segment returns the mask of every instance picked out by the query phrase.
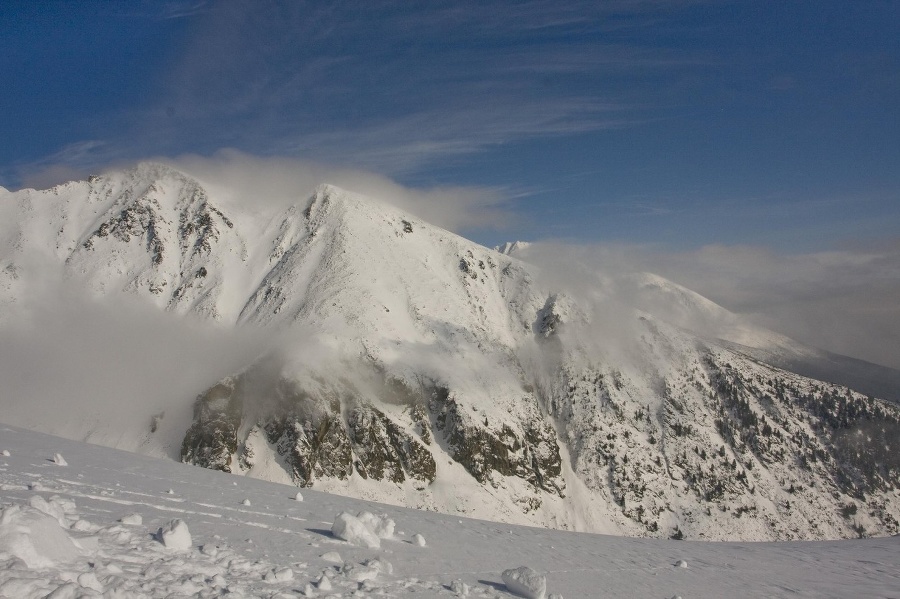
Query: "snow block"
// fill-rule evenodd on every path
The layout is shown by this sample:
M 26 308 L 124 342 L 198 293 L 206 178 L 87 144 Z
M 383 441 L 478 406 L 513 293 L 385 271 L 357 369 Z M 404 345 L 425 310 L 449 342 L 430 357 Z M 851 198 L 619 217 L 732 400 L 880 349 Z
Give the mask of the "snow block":
M 329 578 L 323 574 L 320 577 L 317 583 L 317 588 L 321 591 L 327 591 L 332 590 L 333 586 Z
M 364 522 L 357 517 L 347 512 L 341 512 L 335 519 L 331 529 L 334 536 L 355 545 L 371 548 L 380 548 L 380 539 Z
M 188 528 L 185 522 L 180 519 L 173 519 L 157 531 L 157 539 L 165 546 L 170 549 L 177 550 L 186 550 L 192 548 L 192 539 Z
M 63 506 L 57 501 L 51 501 L 49 502 L 39 495 L 34 495 L 28 501 L 29 506 L 43 513 L 56 519 L 62 528 L 68 527 L 68 524 Z
M 546 591 L 546 578 L 534 570 L 526 566 L 520 567 L 503 571 L 501 575 L 503 581 L 509 591 L 527 599 L 544 599 Z
M 138 526 L 142 525 L 143 520 L 141 515 L 136 513 L 132 513 L 123 517 L 119 520 L 122 524 Z
M 390 518 L 386 516 L 379 517 L 368 511 L 363 511 L 358 513 L 357 518 L 366 525 L 369 530 L 382 539 L 388 539 L 393 538 L 395 527 L 395 522 Z
M 282 568 L 276 568 L 266 574 L 264 578 L 266 582 L 276 583 L 277 582 L 286 582 L 292 580 L 294 577 L 294 573 L 292 569 L 287 567 Z
M 21 559 L 29 568 L 48 568 L 60 563 L 71 562 L 79 556 L 78 548 L 60 525 L 56 518 L 30 506 L 14 505 L 0 511 L 0 553 L 6 553 Z

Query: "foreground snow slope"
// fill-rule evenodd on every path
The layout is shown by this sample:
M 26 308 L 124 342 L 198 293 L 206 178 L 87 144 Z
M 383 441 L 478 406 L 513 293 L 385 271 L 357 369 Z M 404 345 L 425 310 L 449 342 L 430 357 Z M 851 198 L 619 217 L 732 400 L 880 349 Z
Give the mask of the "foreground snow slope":
M 80 543 L 68 558 L 59 552 L 37 567 L 0 552 L 0 597 L 69 597 L 116 597 L 219 596 L 286 597 L 301 594 L 323 597 L 382 596 L 450 597 L 467 584 L 470 597 L 512 597 L 501 580 L 501 571 L 526 564 L 547 577 L 547 591 L 572 599 L 590 597 L 892 597 L 900 593 L 900 537 L 828 542 L 726 543 L 633 539 L 507 525 L 388 506 L 307 490 L 297 502 L 294 488 L 127 453 L 0 425 L 0 450 L 11 454 L 0 458 L 0 551 L 15 551 L 30 542 L 43 551 L 41 539 L 20 528 L 11 544 L 8 524 L 27 512 L 36 520 L 42 517 L 30 504 L 57 514 L 64 535 Z M 330 534 L 336 514 L 365 510 L 392 518 L 397 532 L 376 550 L 354 546 Z M 174 519 L 182 519 L 190 530 L 190 548 L 181 550 L 164 546 L 153 534 Z M 338 552 L 345 566 L 329 561 L 329 552 Z M 427 541 L 423 548 L 413 540 L 418 533 Z M 323 574 L 331 590 L 318 589 Z M 50 517 L 43 525 L 56 526 Z

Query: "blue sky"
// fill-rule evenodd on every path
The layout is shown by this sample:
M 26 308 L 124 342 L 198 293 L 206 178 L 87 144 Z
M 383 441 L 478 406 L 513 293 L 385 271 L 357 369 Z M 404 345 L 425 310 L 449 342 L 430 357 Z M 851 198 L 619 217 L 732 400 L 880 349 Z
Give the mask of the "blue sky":
M 713 247 L 752 247 L 776 262 L 783 256 L 829 256 L 867 253 L 893 262 L 900 223 L 900 2 L 872 0 L 670 0 L 425 2 L 125 1 L 7 1 L 0 4 L 3 34 L 0 38 L 0 140 L 0 186 L 46 185 L 110 165 L 156 156 L 212 155 L 228 147 L 250 156 L 287 158 L 379 173 L 409 188 L 466 188 L 496 209 L 482 227 L 470 218 L 461 232 L 489 246 L 510 239 L 554 239 L 583 244 L 630 243 L 684 256 Z M 733 260 L 715 276 L 739 272 Z M 726 291 L 713 299 L 729 303 Z

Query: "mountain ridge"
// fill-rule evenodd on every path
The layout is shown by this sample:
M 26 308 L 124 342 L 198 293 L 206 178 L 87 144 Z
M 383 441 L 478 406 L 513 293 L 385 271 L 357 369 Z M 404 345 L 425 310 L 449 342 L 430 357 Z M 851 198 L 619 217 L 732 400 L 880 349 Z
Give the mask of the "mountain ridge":
M 8 229 L 0 229 L 5 296 L 17 298 L 17 276 L 30 253 L 46 253 L 99 294 L 132 293 L 171 313 L 196 315 L 228 327 L 259 327 L 283 333 L 284 343 L 230 376 L 197 390 L 193 418 L 182 425 L 181 459 L 202 466 L 407 505 L 521 523 L 652 536 L 735 539 L 832 538 L 897 532 L 899 464 L 883 449 L 900 429 L 900 412 L 894 406 L 769 365 L 691 329 L 733 330 L 778 345 L 788 338 L 747 325 L 717 305 L 653 274 L 598 280 L 593 294 L 552 287 L 535 267 L 516 258 L 522 243 L 497 253 L 383 203 L 326 184 L 286 208 L 242 211 L 215 198 L 200 182 L 167 166 L 145 164 L 123 173 L 112 173 L 48 190 L 11 192 L 2 202 Z M 145 443 L 153 444 L 156 433 L 144 430 Z M 874 441 L 859 444 L 856 430 Z

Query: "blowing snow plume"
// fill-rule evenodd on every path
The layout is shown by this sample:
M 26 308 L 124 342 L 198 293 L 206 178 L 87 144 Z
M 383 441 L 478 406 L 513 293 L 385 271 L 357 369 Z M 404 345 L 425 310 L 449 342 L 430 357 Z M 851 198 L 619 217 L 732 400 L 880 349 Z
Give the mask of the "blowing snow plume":
M 191 155 L 159 160 L 198 179 L 225 204 L 243 210 L 284 209 L 309 197 L 318 186 L 326 183 L 373 197 L 389 199 L 392 204 L 437 226 L 453 231 L 475 228 L 502 228 L 518 218 L 509 208 L 510 192 L 501 188 L 449 186 L 424 189 L 403 186 L 384 176 L 373 172 L 339 167 L 307 160 L 284 158 L 262 158 L 231 150 L 221 150 L 211 157 Z
M 199 390 L 255 359 L 271 343 L 260 331 L 218 328 L 191 318 L 181 318 L 161 312 L 141 299 L 118 295 L 97 297 L 85 291 L 78 282 L 52 276 L 57 270 L 44 268 L 41 283 L 18 281 L 27 300 L 5 305 L 5 317 L 0 326 L 0 379 L 4 381 L 0 405 L 5 422 L 110 446 L 178 457 L 181 436 L 190 422 L 190 403 Z

